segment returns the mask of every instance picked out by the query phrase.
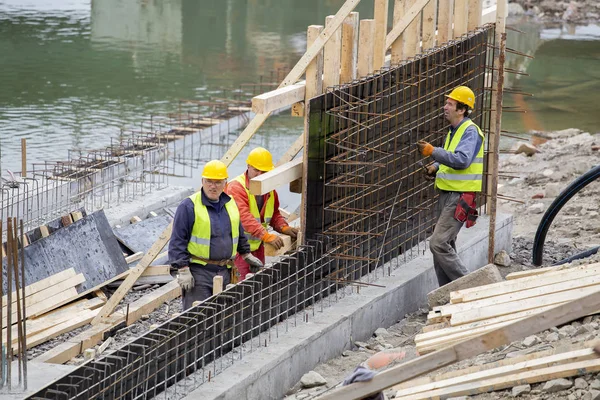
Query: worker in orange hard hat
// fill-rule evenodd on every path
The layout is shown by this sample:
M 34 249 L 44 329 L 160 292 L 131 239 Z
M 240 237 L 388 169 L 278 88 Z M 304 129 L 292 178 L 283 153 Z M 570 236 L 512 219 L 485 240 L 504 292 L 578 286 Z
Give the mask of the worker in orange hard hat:
M 271 171 L 274 167 L 271 152 L 261 147 L 257 147 L 251 151 L 247 158 L 247 170 L 229 183 L 227 191 L 235 200 L 239 209 L 243 227 L 253 255 L 264 263 L 265 259 L 263 242 L 267 243 L 278 249 L 284 246 L 283 239 L 278 235 L 267 231 L 269 225 L 277 232 L 296 238 L 298 233 L 298 228 L 290 227 L 279 211 L 279 200 L 276 190 L 262 195 L 252 195 L 249 190 L 249 181 L 254 178 L 266 172 Z M 258 271 L 247 263 L 242 257 L 238 256 L 235 261 L 241 279 L 245 279 L 246 273 Z
M 206 164 L 202 173 L 202 186 L 200 191 L 183 200 L 176 210 L 169 247 L 169 258 L 171 265 L 178 269 L 178 282 L 182 288 L 183 308 L 188 310 L 195 301 L 201 301 L 211 296 L 213 292 L 213 277 L 223 276 L 223 287 L 230 283 L 233 261 L 237 254 L 249 264 L 262 268 L 262 262 L 252 255 L 240 219 L 240 214 L 236 204 L 224 191 L 228 176 L 226 164 L 214 159 Z
M 435 177 L 435 186 L 440 193 L 438 204 L 438 220 L 430 240 L 430 249 L 433 255 L 435 272 L 440 286 L 444 285 L 469 273 L 456 252 L 455 243 L 458 234 L 465 221 L 468 228 L 475 224 L 477 213 L 475 201 L 476 193 L 482 190 L 484 146 L 484 135 L 481 130 L 469 117 L 475 107 L 475 93 L 467 86 L 458 86 L 447 95 L 443 110 L 445 119 L 451 124 L 443 147 L 436 147 L 422 140 L 417 143 L 421 154 L 432 158 L 434 162 L 427 167 L 427 173 L 431 178 Z

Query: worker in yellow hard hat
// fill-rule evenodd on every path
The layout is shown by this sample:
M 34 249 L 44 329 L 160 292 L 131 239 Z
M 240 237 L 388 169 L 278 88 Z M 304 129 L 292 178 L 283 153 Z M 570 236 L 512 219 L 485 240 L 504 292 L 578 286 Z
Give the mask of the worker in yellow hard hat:
M 205 300 L 213 294 L 213 278 L 218 275 L 223 276 L 223 286 L 229 285 L 231 278 L 230 268 L 233 264 L 234 257 L 238 254 L 248 263 L 258 268 L 264 265 L 252 255 L 240 219 L 240 214 L 236 204 L 224 191 L 228 176 L 226 164 L 214 159 L 205 165 L 202 174 L 202 186 L 200 191 L 183 200 L 176 210 L 169 247 L 169 258 L 171 265 L 178 269 L 178 281 L 182 289 L 184 310 L 190 308 L 193 302 Z
M 469 273 L 456 252 L 455 243 L 458 234 L 465 221 L 468 228 L 475 224 L 477 213 L 475 201 L 476 193 L 482 190 L 484 146 L 484 135 L 481 130 L 469 117 L 475 106 L 475 93 L 467 86 L 458 86 L 447 95 L 443 110 L 445 119 L 451 124 L 443 147 L 435 147 L 423 140 L 417 142 L 421 155 L 432 158 L 434 162 L 427 167 L 427 173 L 431 178 L 435 177 L 435 186 L 440 194 L 438 202 L 438 220 L 430 240 L 430 249 L 433 255 L 435 272 L 440 286 L 444 285 Z
M 289 226 L 279 210 L 279 200 L 276 190 L 262 195 L 252 195 L 249 190 L 249 180 L 273 169 L 274 167 L 271 152 L 261 147 L 257 147 L 251 151 L 247 158 L 247 168 L 246 172 L 238 176 L 229 183 L 227 191 L 235 200 L 239 209 L 243 227 L 253 255 L 264 263 L 265 258 L 263 241 L 278 249 L 284 246 L 283 239 L 278 235 L 267 231 L 269 225 L 277 232 L 296 238 L 299 230 Z M 237 256 L 235 264 L 242 280 L 247 274 L 256 270 L 242 257 Z

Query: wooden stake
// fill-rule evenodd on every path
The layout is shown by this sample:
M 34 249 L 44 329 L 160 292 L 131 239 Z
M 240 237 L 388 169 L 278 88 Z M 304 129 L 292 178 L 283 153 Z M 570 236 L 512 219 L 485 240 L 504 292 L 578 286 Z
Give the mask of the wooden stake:
M 375 22 L 374 43 L 373 68 L 375 70 L 379 70 L 383 67 L 386 49 L 385 46 L 385 42 L 387 31 L 388 9 L 388 0 L 374 0 L 374 18 Z
M 364 77 L 373 72 L 374 41 L 373 43 L 375 32 L 375 20 L 371 19 L 365 19 L 360 21 L 358 56 L 358 77 L 360 78 Z
M 305 104 L 312 98 L 323 93 L 323 83 L 322 79 L 323 71 L 323 52 L 319 51 L 311 63 L 307 66 L 306 71 Z M 307 34 L 307 47 L 310 48 L 313 43 L 317 40 L 324 26 L 316 25 L 312 25 L 308 27 Z
M 391 64 L 397 64 L 401 62 L 403 58 L 402 49 L 402 42 L 401 37 L 403 29 L 393 40 L 391 46 Z M 400 24 L 403 19 L 405 7 L 406 0 L 395 0 L 394 6 L 393 19 L 393 24 L 392 31 L 388 36 L 395 31 L 396 26 Z M 388 43 L 389 44 L 386 37 L 386 47 Z
M 393 29 L 389 32 L 386 38 L 386 49 L 392 47 L 392 62 L 394 62 L 395 57 L 399 57 L 398 48 L 396 51 L 396 56 L 394 56 L 394 47 L 396 46 L 395 42 L 398 41 L 400 42 L 396 45 L 401 47 L 403 52 L 404 35 L 403 34 L 409 25 L 411 25 L 413 22 L 418 23 L 416 27 L 420 27 L 420 20 L 419 16 L 421 11 L 430 0 L 417 0 L 408 10 L 406 13 L 402 12 L 399 16 L 396 23 L 396 9 L 394 13 L 394 20 L 395 20 Z M 403 61 L 401 60 L 409 57 L 403 54 L 396 62 Z M 419 42 L 415 41 L 415 49 Z M 406 10 L 407 5 L 401 10 Z M 416 34 L 414 38 L 418 38 L 418 34 Z M 416 17 L 418 21 L 414 21 Z M 410 28 L 414 30 L 412 26 Z
M 213 295 L 216 295 L 222 292 L 223 290 L 223 277 L 219 275 L 218 275 L 213 278 Z
M 436 17 L 438 5 L 438 0 L 430 0 L 423 10 L 423 17 L 422 40 L 422 47 L 423 51 L 434 47 L 435 45 Z M 448 0 L 441 0 L 444 1 Z
M 454 37 L 457 38 L 466 33 L 468 30 L 469 0 L 455 0 L 454 19 Z
M 342 26 L 341 51 L 341 64 L 340 79 L 341 83 L 347 83 L 356 78 L 357 59 L 358 49 L 359 16 L 357 12 L 352 12 L 344 21 Z
M 341 45 L 341 38 L 342 30 L 341 27 L 336 30 L 329 41 L 325 45 L 323 55 L 323 92 L 327 88 L 339 85 L 340 81 Z M 334 16 L 328 16 L 326 19 L 326 26 L 332 23 Z
M 408 25 L 402 36 L 403 53 L 404 59 L 407 59 L 413 57 L 420 52 L 420 37 L 421 25 L 420 10 L 416 16 Z M 407 7 L 411 7 L 417 4 L 416 0 L 407 0 Z M 428 3 L 425 0 L 422 8 Z
M 27 146 L 26 139 L 22 137 L 21 142 L 21 159 L 22 164 L 21 175 L 23 178 L 27 177 Z
M 482 0 L 470 0 L 470 4 L 468 6 L 468 18 L 467 27 L 469 31 L 474 30 L 481 25 L 483 2 Z
M 438 17 L 438 31 L 437 44 L 441 45 L 447 42 L 453 38 L 453 29 L 452 24 L 453 18 L 454 4 L 454 0 L 443 0 L 439 2 Z

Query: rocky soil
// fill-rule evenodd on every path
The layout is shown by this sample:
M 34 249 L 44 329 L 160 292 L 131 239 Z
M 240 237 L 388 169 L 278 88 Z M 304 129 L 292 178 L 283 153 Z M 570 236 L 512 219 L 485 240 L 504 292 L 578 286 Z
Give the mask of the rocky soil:
M 564 21 L 574 23 L 584 23 L 595 22 L 600 19 L 600 3 L 596 0 L 575 0 L 571 1 L 549 0 L 511 0 L 509 4 L 509 12 L 512 16 L 526 14 L 537 18 L 542 21 L 549 22 Z
M 528 143 L 527 154 L 521 153 L 501 158 L 500 169 L 503 175 L 499 182 L 499 193 L 505 197 L 520 201 L 499 200 L 499 211 L 513 214 L 515 225 L 512 250 L 509 265 L 498 267 L 504 277 L 511 272 L 535 268 L 531 263 L 534 234 L 545 210 L 561 191 L 571 182 L 600 162 L 600 134 L 593 135 L 574 129 L 549 133 L 539 133 L 531 140 L 539 146 Z M 312 399 L 341 383 L 360 364 L 380 371 L 417 357 L 414 341 L 415 336 L 425 324 L 428 310 L 424 309 L 409 315 L 388 329 L 381 328 L 366 342 L 353 342 L 353 350 L 344 352 L 343 356 L 318 366 L 288 391 L 287 400 Z M 552 224 L 544 249 L 544 265 L 550 265 L 600 243 L 600 218 L 598 214 L 600 202 L 600 182 L 595 182 L 582 191 L 569 202 Z M 578 320 L 564 326 L 551 329 L 437 371 L 433 374 L 492 362 L 548 349 L 600 339 L 600 315 Z M 538 384 L 518 386 L 509 390 L 456 398 L 486 400 L 515 397 L 532 400 L 537 399 L 600 400 L 600 374 L 590 374 L 581 377 L 555 380 Z M 577 261 L 572 264 L 600 262 L 600 253 L 588 259 Z M 387 399 L 394 398 L 395 390 L 389 390 L 384 393 Z M 550 138 L 545 144 L 538 143 Z M 521 147 L 519 142 L 514 149 Z

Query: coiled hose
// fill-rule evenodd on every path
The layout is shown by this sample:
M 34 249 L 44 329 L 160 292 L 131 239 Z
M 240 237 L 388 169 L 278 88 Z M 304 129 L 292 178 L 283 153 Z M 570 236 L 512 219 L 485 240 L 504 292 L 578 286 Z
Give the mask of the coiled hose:
M 542 265 L 543 255 L 543 250 L 547 232 L 551 224 L 558 213 L 567 202 L 577 193 L 586 186 L 600 177 L 600 165 L 598 165 L 575 180 L 565 189 L 560 194 L 552 203 L 545 213 L 541 220 L 536 232 L 533 248 L 533 264 L 537 266 Z

